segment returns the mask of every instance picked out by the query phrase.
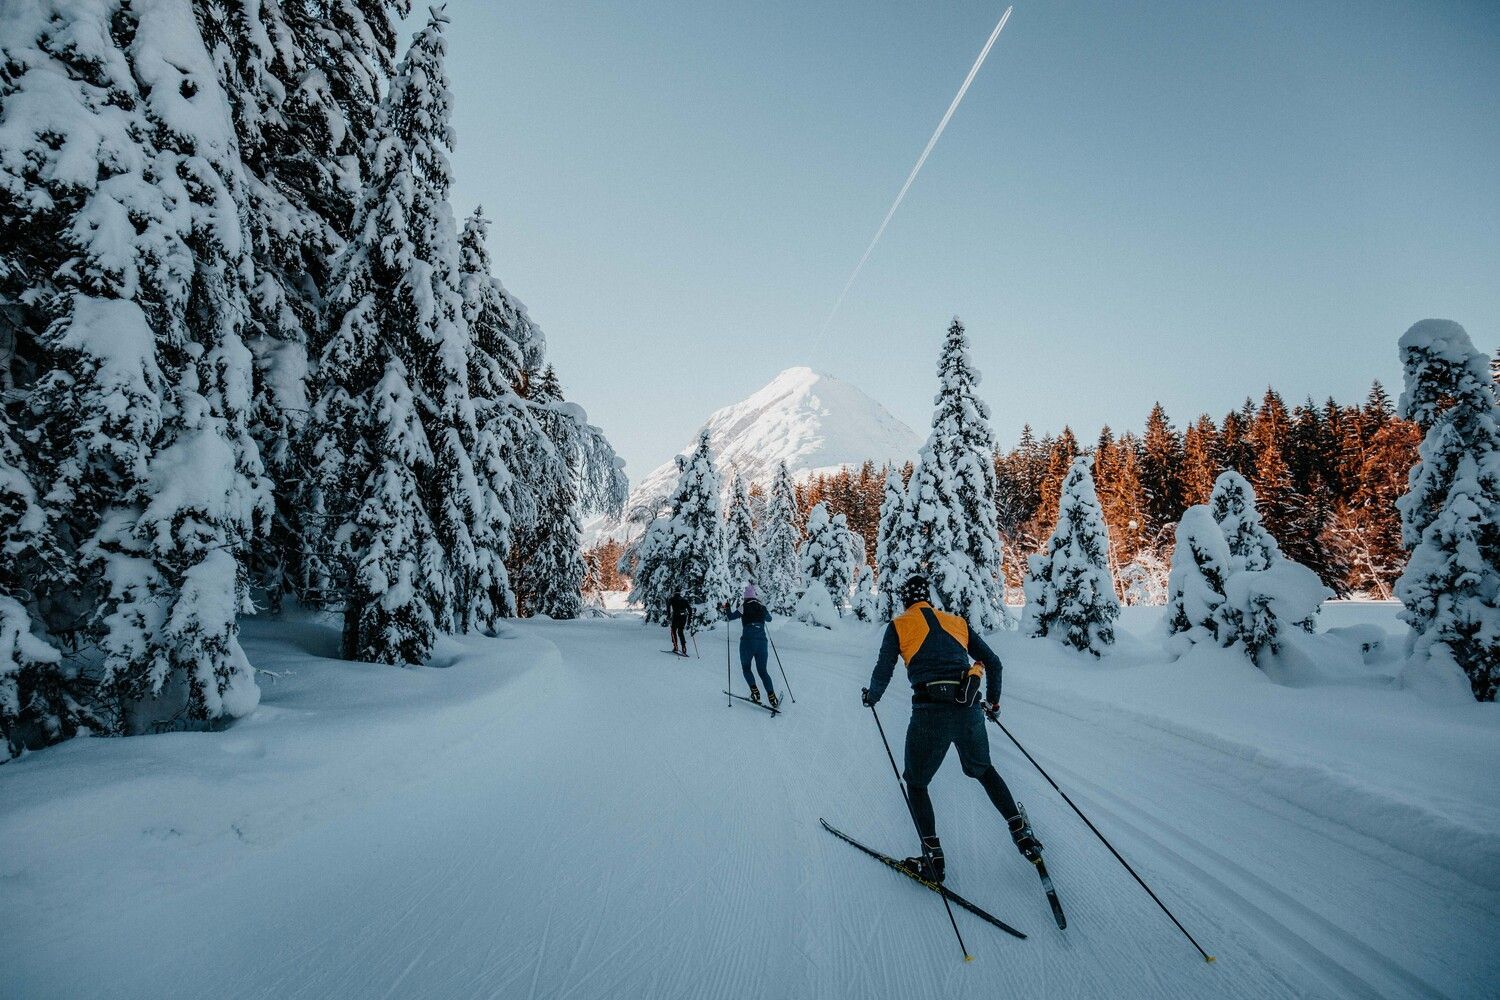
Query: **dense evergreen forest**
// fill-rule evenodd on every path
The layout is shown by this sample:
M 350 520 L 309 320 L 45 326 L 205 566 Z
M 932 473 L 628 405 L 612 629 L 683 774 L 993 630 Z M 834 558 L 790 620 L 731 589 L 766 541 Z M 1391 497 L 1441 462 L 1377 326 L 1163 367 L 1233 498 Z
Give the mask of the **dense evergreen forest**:
M 1175 527 L 1185 508 L 1208 502 L 1216 476 L 1234 469 L 1253 484 L 1262 518 L 1288 555 L 1310 568 L 1338 594 L 1387 599 L 1406 562 L 1395 501 L 1404 493 L 1422 436 L 1416 424 L 1398 417 L 1390 394 L 1376 381 L 1361 405 L 1306 401 L 1291 408 L 1274 388 L 1217 419 L 1204 413 L 1180 429 L 1160 404 L 1153 407 L 1140 431 L 1104 428 L 1095 441 L 1080 441 L 1070 427 L 1038 437 L 1028 424 L 1014 447 L 994 453 L 997 519 L 1011 599 L 1019 603 L 1027 556 L 1040 551 L 1053 531 L 1064 480 L 1076 456 L 1092 456 L 1094 480 L 1110 537 L 1110 562 L 1119 595 L 1129 603 L 1163 603 Z M 863 539 L 867 561 L 874 566 L 883 487 L 889 468 L 867 461 L 863 466 L 812 477 L 794 487 L 802 520 L 821 501 Z M 615 590 L 626 584 L 615 570 L 619 544 L 607 543 L 588 555 L 591 585 Z M 758 483 L 748 490 L 758 520 L 764 506 L 764 492 Z M 896 470 L 908 482 L 913 463 Z

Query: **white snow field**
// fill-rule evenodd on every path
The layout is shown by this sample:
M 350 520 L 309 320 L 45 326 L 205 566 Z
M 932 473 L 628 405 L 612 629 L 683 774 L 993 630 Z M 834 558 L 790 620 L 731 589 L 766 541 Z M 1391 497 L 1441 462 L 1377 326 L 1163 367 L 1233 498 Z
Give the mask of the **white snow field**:
M 954 889 L 1031 934 L 1018 941 L 956 909 L 974 963 L 963 963 L 939 898 L 823 832 L 819 816 L 888 853 L 911 851 L 915 837 L 870 716 L 858 701 L 879 638 L 876 626 L 772 626 L 797 699 L 780 718 L 723 697 L 725 630 L 698 636 L 702 660 L 668 656 L 666 632 L 631 619 L 517 623 L 498 639 L 444 640 L 439 667 L 408 670 L 331 661 L 336 625 L 310 618 L 249 620 L 245 645 L 266 676 L 261 708 L 225 732 L 77 740 L 0 767 L 0 995 L 20 999 L 105 997 L 362 998 L 1494 997 L 1500 980 L 1500 708 L 1435 702 L 1381 684 L 1284 687 L 1223 656 L 1152 662 L 1141 639 L 1158 612 L 1129 609 L 1119 655 L 1098 664 L 1012 633 L 994 637 L 1007 664 L 1003 719 L 1219 961 L 1209 966 L 993 726 L 992 757 L 1032 816 L 1071 924 L 1057 931 L 1033 870 L 1018 857 L 978 786 L 949 758 L 932 789 Z M 1392 607 L 1329 607 L 1326 625 L 1370 622 L 1396 630 Z M 896 683 L 879 709 L 898 753 L 909 710 Z

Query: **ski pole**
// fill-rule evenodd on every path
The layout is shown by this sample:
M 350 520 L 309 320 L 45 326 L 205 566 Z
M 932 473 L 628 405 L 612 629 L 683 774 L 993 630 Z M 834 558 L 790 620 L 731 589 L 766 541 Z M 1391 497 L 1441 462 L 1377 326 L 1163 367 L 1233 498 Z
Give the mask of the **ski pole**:
M 877 712 L 875 706 L 869 705 L 898 784 L 918 835 L 924 859 L 930 862 L 931 856 L 928 848 L 924 841 L 906 788 L 896 764 Z M 973 962 L 973 957 L 967 950 L 956 922 L 948 897 L 940 892 L 948 916 L 958 942 L 965 962 Z M 868 689 L 862 689 L 862 695 L 868 696 Z
M 775 645 L 768 632 L 767 637 L 777 661 L 779 669 L 783 676 L 784 685 L 793 703 L 797 702 L 792 692 L 780 657 Z
M 1163 911 L 1201 954 L 1207 963 L 1215 963 L 1215 957 L 1207 953 L 1191 934 L 1171 912 L 1141 877 L 1052 778 L 997 718 L 986 713 L 988 718 L 997 725 L 1051 786 L 1073 810 Z
M 694 631 L 691 635 L 693 643 L 696 658 L 701 659 L 701 654 L 696 639 L 696 632 Z
M 733 699 L 730 693 L 732 689 L 731 660 L 731 655 L 730 651 L 731 639 L 727 618 L 724 623 L 726 634 L 726 707 L 732 707 L 732 703 Z

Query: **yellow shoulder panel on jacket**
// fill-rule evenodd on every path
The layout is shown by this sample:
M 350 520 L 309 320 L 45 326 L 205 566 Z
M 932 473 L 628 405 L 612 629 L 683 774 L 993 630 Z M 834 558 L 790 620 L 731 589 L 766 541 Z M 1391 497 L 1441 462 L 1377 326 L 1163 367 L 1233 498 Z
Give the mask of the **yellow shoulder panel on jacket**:
M 943 630 L 952 636 L 967 650 L 969 642 L 969 627 L 967 621 L 960 616 L 942 611 L 936 611 L 935 614 Z
M 893 618 L 892 623 L 897 632 L 902 659 L 908 664 L 921 647 L 930 631 L 924 616 L 914 607 Z

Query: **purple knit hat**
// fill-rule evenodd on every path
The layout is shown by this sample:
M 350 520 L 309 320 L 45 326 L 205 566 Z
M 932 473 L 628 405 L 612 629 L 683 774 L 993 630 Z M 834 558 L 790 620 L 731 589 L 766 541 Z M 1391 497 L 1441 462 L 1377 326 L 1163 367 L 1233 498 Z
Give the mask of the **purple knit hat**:
M 748 600 L 759 600 L 759 595 L 757 589 L 753 582 L 746 585 L 743 597 Z

